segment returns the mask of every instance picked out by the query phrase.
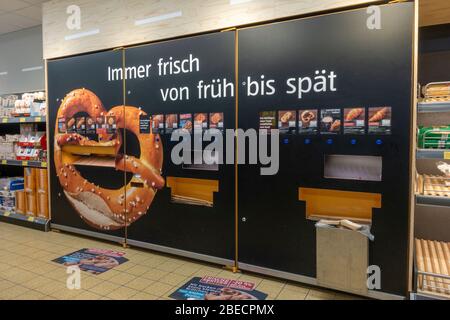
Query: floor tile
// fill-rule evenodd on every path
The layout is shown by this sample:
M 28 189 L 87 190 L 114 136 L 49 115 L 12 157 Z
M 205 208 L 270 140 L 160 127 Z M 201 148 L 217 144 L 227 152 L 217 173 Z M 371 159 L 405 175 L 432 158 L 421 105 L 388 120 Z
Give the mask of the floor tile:
M 124 285 L 136 279 L 136 276 L 126 273 L 123 272 L 109 279 L 108 281 L 119 285 Z
M 143 274 L 142 277 L 147 279 L 154 280 L 156 280 L 155 281 L 160 279 L 164 276 L 165 276 L 170 273 L 169 272 L 156 269 L 150 269 L 150 270 Z
M 135 295 L 139 292 L 138 291 L 127 287 L 123 287 L 123 286 L 114 290 L 109 294 L 106 296 L 108 297 L 115 300 L 126 300 Z
M 307 296 L 307 293 L 290 290 L 285 288 L 285 289 L 282 290 L 277 297 L 278 300 L 305 300 Z
M 149 269 L 149 268 L 144 266 L 138 265 L 135 266 L 125 271 L 127 273 L 131 274 L 135 276 L 141 276 L 150 270 Z
M 175 291 L 175 289 L 173 286 L 163 283 L 159 282 L 155 282 L 143 290 L 146 293 L 160 297 L 165 295 L 169 293 L 171 290 Z
M 140 291 L 141 291 L 148 287 L 153 283 L 156 281 L 140 277 L 135 279 L 130 282 L 126 283 L 124 286 Z
M 0 299 L 35 300 L 111 300 L 116 299 L 147 300 L 171 300 L 168 296 L 193 277 L 215 276 L 254 283 L 257 289 L 267 294 L 269 300 L 281 299 L 286 300 L 306 299 L 310 300 L 325 299 L 359 299 L 359 297 L 333 291 L 259 275 L 247 272 L 233 273 L 220 266 L 147 250 L 130 248 L 122 249 L 117 244 L 56 232 L 45 233 L 38 231 L 6 224 L 0 223 L 0 241 L 2 245 L 0 249 Z M 66 283 L 68 276 L 65 267 L 52 261 L 60 256 L 74 252 L 83 248 L 103 248 L 127 252 L 125 256 L 129 261 L 100 275 L 93 275 L 86 272 L 81 272 L 81 290 L 69 290 Z
M 137 294 L 129 298 L 129 300 L 158 300 L 158 297 L 154 295 L 149 294 L 144 292 L 138 292 Z
M 160 282 L 168 284 L 174 286 L 180 285 L 186 283 L 189 279 L 185 276 L 180 275 L 172 273 L 169 273 L 161 278 L 159 281 Z
M 9 288 L 8 288 L 0 292 L 0 299 L 6 299 L 4 300 L 14 299 L 19 296 L 24 294 L 30 291 L 31 290 L 22 286 L 14 286 Z
M 103 296 L 105 296 L 109 294 L 113 291 L 118 289 L 120 286 L 116 284 L 106 281 L 100 284 L 89 289 L 89 291 L 97 294 Z

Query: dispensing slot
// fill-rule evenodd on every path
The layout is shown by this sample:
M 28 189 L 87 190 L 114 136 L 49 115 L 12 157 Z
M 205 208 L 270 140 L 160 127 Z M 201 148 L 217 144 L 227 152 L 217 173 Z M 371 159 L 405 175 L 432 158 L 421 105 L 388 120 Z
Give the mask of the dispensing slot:
M 175 177 L 167 177 L 167 187 L 171 189 L 171 200 L 173 203 L 213 207 L 214 203 L 214 193 L 219 191 L 219 181 L 217 180 L 198 179 Z
M 372 212 L 373 208 L 381 208 L 381 202 L 382 198 L 381 194 L 374 193 L 358 192 L 325 189 L 305 188 L 299 188 L 299 200 L 306 202 L 306 218 L 311 220 L 330 219 L 349 219 L 356 222 L 370 223 L 372 219 Z
M 324 177 L 328 179 L 360 180 L 361 181 L 382 181 L 382 157 L 374 156 L 344 155 L 326 155 L 324 163 Z

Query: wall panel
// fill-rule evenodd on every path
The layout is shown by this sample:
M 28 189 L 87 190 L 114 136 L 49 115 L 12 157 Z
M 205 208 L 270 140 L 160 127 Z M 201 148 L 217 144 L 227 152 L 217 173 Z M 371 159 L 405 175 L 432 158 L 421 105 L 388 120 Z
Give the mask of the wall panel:
M 373 0 L 252 0 L 248 1 L 236 0 L 192 0 L 188 1 L 178 0 L 169 0 L 165 1 L 155 0 L 54 0 L 44 4 L 43 19 L 44 55 L 45 59 L 53 58 L 112 48 L 139 43 L 147 42 L 210 31 L 297 15 L 373 2 Z M 80 8 L 81 24 L 79 29 L 72 30 L 68 28 L 66 22 L 70 16 L 67 12 L 67 8 L 72 5 L 76 5 Z

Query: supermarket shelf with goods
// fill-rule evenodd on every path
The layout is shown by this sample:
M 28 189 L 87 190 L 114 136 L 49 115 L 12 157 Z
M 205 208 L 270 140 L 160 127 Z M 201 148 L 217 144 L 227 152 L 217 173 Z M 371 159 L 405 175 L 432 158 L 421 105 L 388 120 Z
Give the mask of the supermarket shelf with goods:
M 415 267 L 414 272 L 414 299 L 450 299 L 450 248 L 449 244 L 450 238 L 448 231 L 450 219 L 450 119 L 450 81 L 444 82 L 432 82 L 423 87 L 417 108 L 418 113 L 417 120 L 417 142 L 418 148 L 416 154 L 416 201 L 414 235 L 415 239 L 414 246 Z
M 0 184 L 0 220 L 2 221 L 45 231 L 49 230 L 48 176 L 47 169 L 47 149 L 46 116 L 47 110 L 44 91 L 32 93 L 5 95 L 0 97 L 0 169 L 1 173 Z

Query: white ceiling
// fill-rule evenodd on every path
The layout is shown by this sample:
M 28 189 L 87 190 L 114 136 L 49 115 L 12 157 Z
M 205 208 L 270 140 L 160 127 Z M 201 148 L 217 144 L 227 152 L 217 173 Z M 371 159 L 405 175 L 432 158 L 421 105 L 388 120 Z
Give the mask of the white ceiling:
M 49 0 L 0 0 L 0 34 L 3 34 L 20 30 L 36 26 L 42 24 L 42 3 L 43 3 Z

